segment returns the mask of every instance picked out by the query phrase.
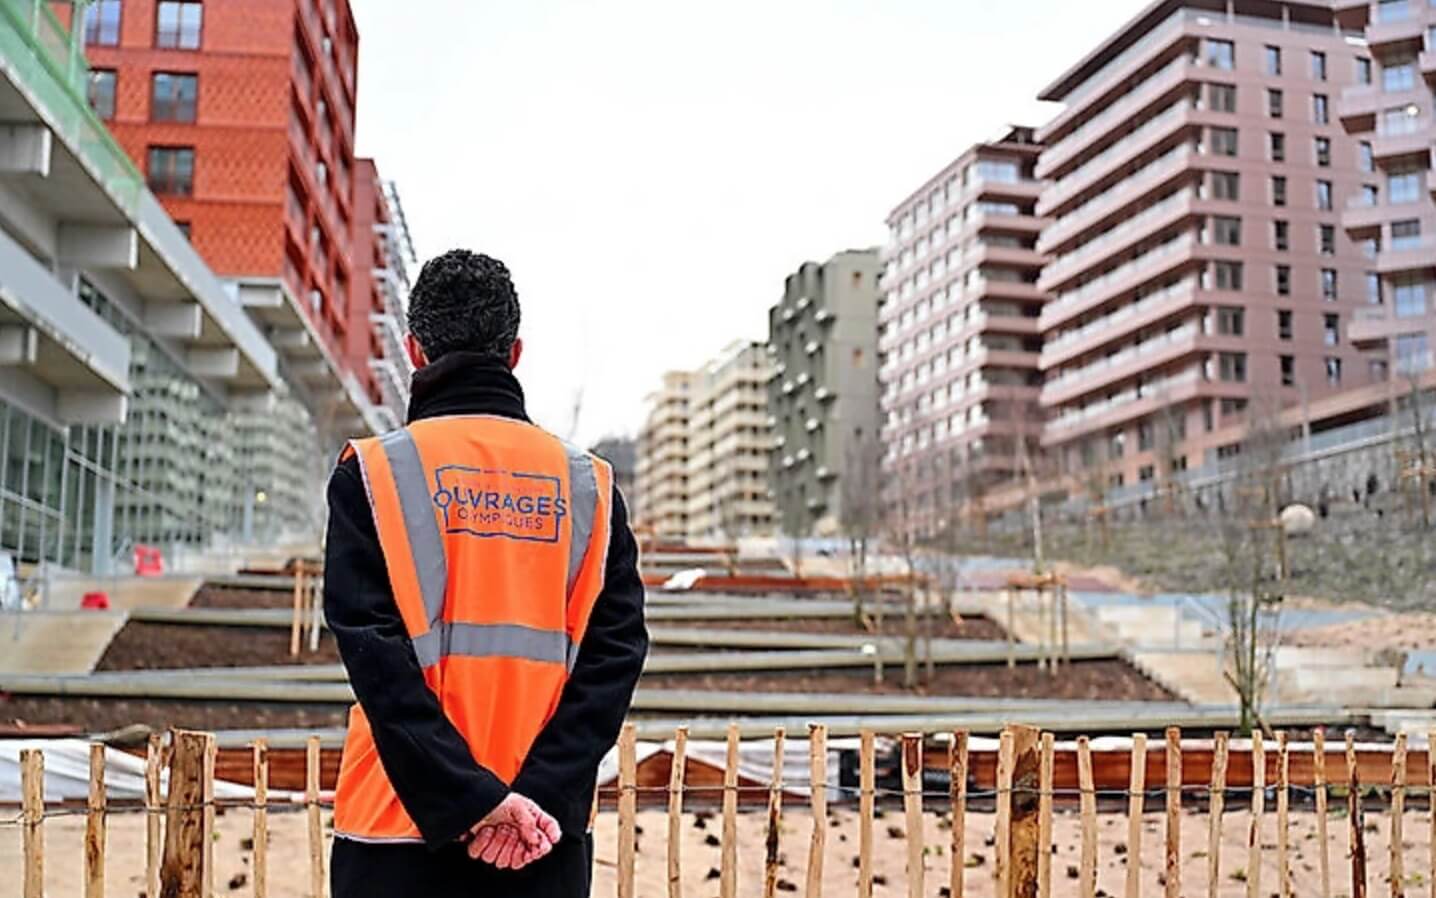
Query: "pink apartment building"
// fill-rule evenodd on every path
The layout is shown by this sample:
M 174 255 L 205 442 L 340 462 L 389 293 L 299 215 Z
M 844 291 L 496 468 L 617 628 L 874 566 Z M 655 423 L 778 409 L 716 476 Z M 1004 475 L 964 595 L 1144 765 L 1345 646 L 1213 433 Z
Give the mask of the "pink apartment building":
M 1044 184 L 1034 212 L 1045 223 L 1035 246 L 1047 260 L 1035 287 L 1050 299 L 1040 307 L 1042 444 L 1061 471 L 1079 476 L 1096 468 L 1112 487 L 1157 479 L 1235 453 L 1248 416 L 1258 408 L 1306 406 L 1324 396 L 1387 378 L 1385 355 L 1353 344 L 1352 324 L 1367 312 L 1371 261 L 1343 224 L 1342 212 L 1365 188 L 1357 141 L 1345 135 L 1338 115 L 1345 91 L 1359 84 L 1372 65 L 1358 26 L 1338 21 L 1331 3 L 1252 0 L 1157 0 L 1045 88 L 1039 96 L 1067 107 L 1035 134 L 1043 149 L 1033 174 Z

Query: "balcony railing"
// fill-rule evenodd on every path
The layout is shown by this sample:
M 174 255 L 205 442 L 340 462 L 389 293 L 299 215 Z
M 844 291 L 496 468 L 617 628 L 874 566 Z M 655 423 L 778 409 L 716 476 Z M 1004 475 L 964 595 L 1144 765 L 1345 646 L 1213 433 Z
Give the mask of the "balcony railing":
M 1183 115 L 1194 108 L 1190 100 L 1181 100 L 1157 115 L 1129 134 L 1051 184 L 1054 193 L 1067 190 L 1078 180 L 1099 170 L 1114 157 L 1147 139 L 1164 128 L 1169 127 Z
M 1127 176 L 1123 180 L 1055 219 L 1038 241 L 1037 250 L 1044 251 L 1073 235 L 1082 224 L 1117 207 L 1119 203 L 1131 201 L 1139 196 L 1149 180 L 1158 180 L 1184 167 L 1194 152 L 1189 144 L 1183 144 L 1163 154 Z
M 1125 349 L 1079 368 L 1063 369 L 1047 380 L 1045 387 L 1054 389 L 1065 386 L 1073 381 L 1096 377 L 1103 371 L 1123 365 L 1181 342 L 1195 338 L 1202 332 L 1201 327 L 1194 321 L 1161 335 L 1129 346 Z
M 1138 317 L 1167 302 L 1175 296 L 1192 294 L 1196 285 L 1194 279 L 1186 278 L 1146 296 L 1135 302 L 1125 305 L 1113 312 L 1095 319 L 1080 327 L 1064 331 L 1045 342 L 1043 356 L 1054 356 L 1062 349 L 1074 343 L 1078 343 L 1095 334 L 1109 330 L 1116 332 L 1123 321 Z M 1044 361 L 1044 366 L 1050 362 Z
M 1132 234 L 1141 232 L 1151 221 L 1178 208 L 1184 201 L 1189 202 L 1196 197 L 1193 190 L 1181 190 L 1151 206 L 1099 236 L 1079 246 L 1071 252 L 1057 257 L 1043 271 L 1039 283 L 1050 284 L 1084 260 L 1106 247 Z
M 1043 308 L 1042 318 L 1049 322 L 1058 319 L 1063 314 L 1122 279 L 1160 259 L 1188 250 L 1196 245 L 1195 237 L 1189 233 L 1168 241 L 1153 249 L 1086 282 L 1080 287 L 1060 294 Z
M 1088 420 L 1108 413 L 1141 400 L 1157 397 L 1173 389 L 1191 383 L 1198 382 L 1201 378 L 1200 368 L 1192 368 L 1182 373 L 1149 383 L 1140 388 L 1135 387 L 1077 409 L 1068 408 L 1061 410 L 1047 425 L 1053 430 L 1062 430 L 1077 426 Z

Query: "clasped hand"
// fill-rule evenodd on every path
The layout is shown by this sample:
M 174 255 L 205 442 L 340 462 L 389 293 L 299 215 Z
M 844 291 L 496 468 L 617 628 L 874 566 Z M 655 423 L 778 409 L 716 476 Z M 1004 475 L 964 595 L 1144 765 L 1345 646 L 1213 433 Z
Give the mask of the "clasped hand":
M 495 809 L 470 829 L 467 850 L 470 858 L 491 864 L 499 869 L 519 869 L 547 855 L 561 838 L 561 830 L 556 820 L 530 799 L 517 793 L 510 793 Z

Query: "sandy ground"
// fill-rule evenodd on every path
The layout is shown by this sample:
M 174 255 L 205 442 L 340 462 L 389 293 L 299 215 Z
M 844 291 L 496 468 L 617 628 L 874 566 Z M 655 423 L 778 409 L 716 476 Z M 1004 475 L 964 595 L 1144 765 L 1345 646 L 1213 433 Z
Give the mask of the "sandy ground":
M 271 815 L 270 895 L 280 898 L 305 898 L 308 873 L 305 822 L 303 814 Z M 699 828 L 691 814 L 681 824 L 684 895 L 713 898 L 718 894 L 721 819 L 714 815 Z M 111 819 L 107 855 L 107 897 L 135 898 L 143 893 L 143 820 L 128 815 Z M 81 894 L 83 817 L 61 817 L 46 823 L 46 891 L 51 897 Z M 215 894 L 252 895 L 251 856 L 240 843 L 250 835 L 250 814 L 233 810 L 217 819 Z M 857 814 L 844 808 L 831 814 L 824 865 L 824 895 L 855 895 L 857 844 Z M 875 824 L 874 869 L 880 878 L 875 895 L 906 895 L 904 816 L 899 809 L 890 809 Z M 666 815 L 647 811 L 639 814 L 638 897 L 663 898 L 665 890 Z M 1247 846 L 1250 813 L 1241 808 L 1224 815 L 1219 895 L 1235 898 L 1246 895 L 1246 876 L 1251 867 Z M 1099 822 L 1098 894 L 1122 895 L 1125 887 L 1128 823 L 1123 813 L 1102 812 Z M 803 890 L 812 823 L 805 806 L 786 810 L 781 830 L 780 894 Z M 982 898 L 993 895 L 994 849 L 985 843 L 995 825 L 991 814 L 968 814 L 965 894 Z M 1293 892 L 1297 895 L 1321 894 L 1314 814 L 1293 811 L 1291 831 Z M 1053 895 L 1076 896 L 1080 823 L 1074 814 L 1059 813 L 1054 821 Z M 765 816 L 759 812 L 739 815 L 739 895 L 761 894 Z M 1408 893 L 1423 895 L 1431 868 L 1429 819 L 1423 811 L 1404 817 L 1404 861 Z M 1182 822 L 1183 893 L 1206 894 L 1208 835 L 1206 817 L 1188 813 Z M 926 896 L 940 896 L 949 879 L 951 833 L 944 819 L 932 814 L 925 816 Z M 1383 813 L 1367 815 L 1368 881 L 1372 894 L 1388 894 L 1390 818 Z M 597 858 L 593 895 L 616 894 L 616 814 L 603 813 L 596 829 Z M 1141 851 L 1143 895 L 1161 895 L 1163 816 L 1159 813 L 1144 817 Z M 6 824 L 0 830 L 0 898 L 20 896 L 20 831 Z M 1350 896 L 1346 820 L 1331 814 L 1329 843 L 1333 896 Z M 1275 814 L 1268 812 L 1263 830 L 1261 895 L 1278 894 Z
M 1428 649 L 1436 645 L 1436 613 L 1422 612 L 1408 612 L 1387 614 L 1365 620 L 1294 631 L 1288 638 L 1290 643 L 1312 646 L 1340 646 L 1359 645 L 1365 648 L 1405 650 Z

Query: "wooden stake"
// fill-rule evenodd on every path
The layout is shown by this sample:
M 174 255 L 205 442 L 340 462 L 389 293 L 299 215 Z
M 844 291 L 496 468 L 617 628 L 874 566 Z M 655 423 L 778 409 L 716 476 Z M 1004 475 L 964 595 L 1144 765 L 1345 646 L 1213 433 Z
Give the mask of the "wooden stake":
M 1349 729 L 1346 733 L 1345 748 L 1347 767 L 1348 791 L 1349 846 L 1351 882 L 1351 898 L 1365 898 L 1367 891 L 1366 862 L 1366 852 L 1364 840 L 1364 825 L 1360 778 L 1353 731 Z
M 783 760 L 785 739 L 785 728 L 776 726 L 774 733 L 773 756 L 773 770 L 770 779 L 767 815 L 767 827 L 765 845 L 764 888 L 763 895 L 767 898 L 775 898 L 779 863 L 780 837 L 782 805 Z
M 1318 857 L 1321 885 L 1321 898 L 1330 898 L 1330 869 L 1327 820 L 1328 812 L 1328 801 L 1326 771 L 1326 753 L 1324 728 L 1317 727 L 1313 734 L 1313 786 L 1315 795 L 1316 829 L 1319 853 Z
M 1054 736 L 1049 732 L 1041 733 L 1038 792 L 1037 876 L 1038 894 L 1043 898 L 1051 898 L 1052 840 L 1053 818 Z
M 252 748 L 253 756 L 254 807 L 252 814 L 253 868 L 253 898 L 267 898 L 267 863 L 268 819 L 267 802 L 269 767 L 267 742 L 263 737 L 255 741 Z
M 205 791 L 204 776 L 208 746 L 214 740 L 212 735 L 172 729 L 164 853 L 160 874 L 160 898 L 202 898 L 206 876 L 204 866 L 208 856 L 204 846 L 212 837 L 206 826 L 203 799 Z
M 1281 898 L 1291 898 L 1291 875 L 1289 855 L 1289 752 L 1288 733 L 1279 730 L 1276 734 L 1278 744 L 1277 839 L 1279 886 Z
M 23 898 L 44 898 L 44 764 L 43 753 L 37 749 L 23 749 L 20 754 L 23 833 Z
M 957 731 L 953 735 L 949 756 L 951 814 L 952 819 L 951 840 L 951 858 L 949 891 L 951 898 L 963 898 L 965 874 L 965 826 L 968 768 L 969 736 L 968 731 Z
M 901 776 L 906 824 L 907 861 L 906 866 L 908 892 L 909 898 L 923 898 L 925 875 L 924 855 L 924 839 L 922 825 L 922 796 L 923 768 L 922 735 L 917 733 L 904 733 L 901 738 Z
M 687 726 L 679 726 L 676 730 L 669 785 L 667 848 L 668 898 L 682 898 L 681 866 L 681 828 L 688 731 Z
M 810 783 L 810 803 L 813 820 L 813 829 L 809 851 L 805 894 L 810 898 L 821 898 L 827 826 L 827 727 L 820 724 L 809 724 Z
M 1391 778 L 1392 786 L 1390 811 L 1391 818 L 1389 846 L 1390 856 L 1389 880 L 1391 898 L 1404 898 L 1405 888 L 1404 853 L 1403 849 L 1404 835 L 1403 819 L 1407 778 L 1407 735 L 1403 731 L 1396 735 L 1393 753 Z
M 1180 728 L 1170 726 L 1166 731 L 1166 778 L 1165 891 L 1167 898 L 1181 898 L 1181 815 L 1183 772 Z
M 316 570 L 316 575 L 308 579 L 309 592 L 308 649 L 310 653 L 318 652 L 321 631 L 322 609 L 323 596 L 322 591 L 322 579 Z
M 720 898 L 736 898 L 737 876 L 737 855 L 736 814 L 738 792 L 739 729 L 736 723 L 730 723 L 727 730 L 726 759 L 724 774 L 722 839 L 720 851 Z
M 151 733 L 147 741 L 145 776 L 146 874 L 146 896 L 158 896 L 160 891 L 160 878 L 162 842 L 161 819 L 161 788 L 160 773 L 164 763 L 164 748 L 159 733 Z
M 215 808 L 214 785 L 217 748 L 214 738 L 210 736 L 206 742 L 204 751 L 202 777 L 202 797 L 204 821 L 204 829 L 207 835 L 213 833 L 216 814 Z M 213 839 L 207 836 L 203 842 L 204 858 L 203 898 L 214 898 L 214 872 Z
M 998 885 L 997 894 L 1000 898 L 1007 898 L 1012 895 L 1012 876 L 1010 855 L 1013 772 L 1015 734 L 1009 726 L 1000 733 L 996 780 L 995 844 L 996 854 L 995 873 Z
M 1261 890 L 1262 835 L 1265 795 L 1265 769 L 1264 738 L 1259 728 L 1252 731 L 1251 753 L 1253 770 L 1252 774 L 1251 817 L 1249 829 L 1249 853 L 1246 883 L 1248 898 L 1263 898 Z
M 1220 885 L 1220 864 L 1222 841 L 1222 820 L 1224 808 L 1229 748 L 1229 734 L 1219 730 L 1215 735 L 1209 802 L 1208 877 L 1208 898 L 1218 898 Z
M 1061 638 L 1062 660 L 1065 667 L 1071 664 L 1069 625 L 1069 600 L 1066 583 L 1063 581 L 1058 584 L 1061 616 Z
M 296 559 L 294 569 L 293 602 L 290 641 L 290 657 L 298 657 L 300 649 L 305 579 L 305 565 L 303 561 Z
M 1141 861 L 1142 819 L 1146 778 L 1147 740 L 1145 733 L 1136 733 L 1133 737 L 1130 764 L 1128 824 L 1128 845 L 1125 895 L 1129 898 L 1141 898 Z
M 306 741 L 306 776 L 305 799 L 307 810 L 309 862 L 310 874 L 310 898 L 324 898 L 324 886 L 325 882 L 322 821 L 319 801 L 320 795 L 320 738 L 313 734 Z
M 1427 753 L 1427 771 L 1429 823 L 1428 846 L 1429 865 L 1428 876 L 1430 887 L 1430 898 L 1436 898 L 1436 729 L 1428 730 Z
M 1080 794 L 1081 844 L 1079 875 L 1079 898 L 1094 898 L 1096 890 L 1097 834 L 1096 798 L 1090 744 L 1087 736 L 1078 736 L 1077 743 L 1078 775 Z
M 872 855 L 875 777 L 875 756 L 874 733 L 870 730 L 862 730 L 860 734 L 859 857 L 858 898 L 872 898 L 873 884 Z
M 635 872 L 636 848 L 636 726 L 630 721 L 623 724 L 618 743 L 619 775 L 618 780 L 618 830 L 617 893 L 620 898 L 633 898 L 636 894 Z
M 1016 663 L 1015 654 L 1015 591 L 1010 588 L 1005 591 L 1007 610 L 1007 665 L 1009 669 L 1014 668 Z
M 90 747 L 89 764 L 89 787 L 87 803 L 87 816 L 84 846 L 85 870 L 85 898 L 104 898 L 105 884 L 106 812 L 107 800 L 105 782 L 106 750 L 104 744 L 92 743 Z
M 1036 898 L 1038 890 L 1039 794 L 1040 765 L 1039 752 L 1040 732 L 1036 728 L 1025 726 L 1011 727 L 1014 735 L 1010 797 L 1010 846 L 1008 854 L 1011 872 L 1010 882 L 1011 894 L 1015 898 Z

